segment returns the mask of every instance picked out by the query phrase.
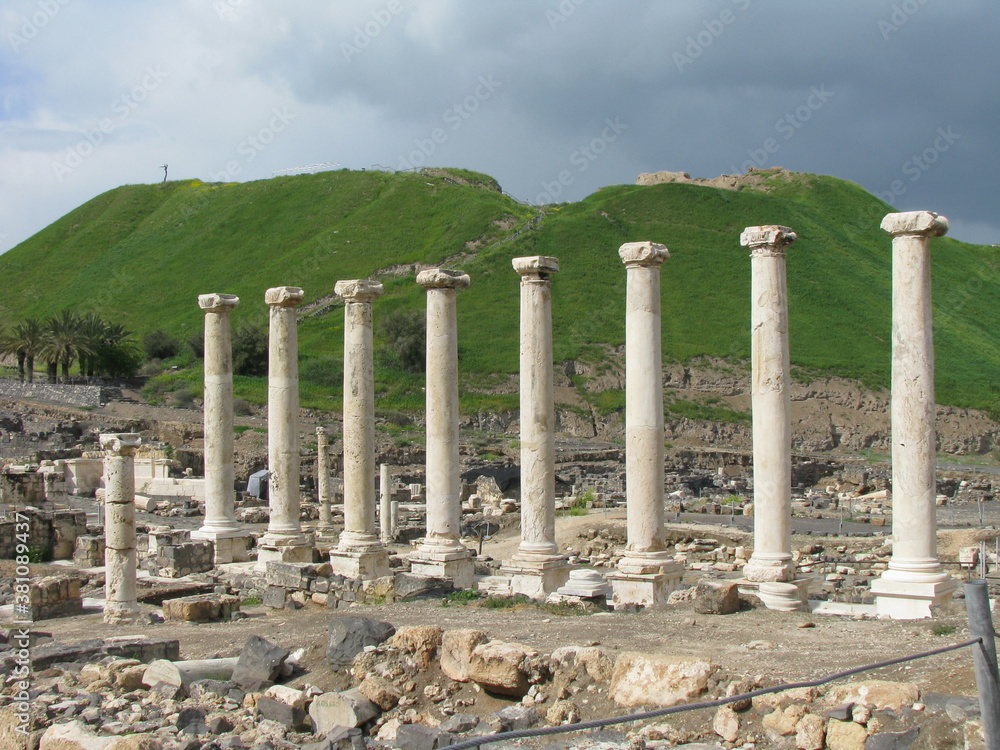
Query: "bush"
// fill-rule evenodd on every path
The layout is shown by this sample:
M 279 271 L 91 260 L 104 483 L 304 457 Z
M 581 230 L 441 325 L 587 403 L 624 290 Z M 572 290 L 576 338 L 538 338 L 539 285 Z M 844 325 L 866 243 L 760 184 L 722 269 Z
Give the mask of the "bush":
M 242 416 L 249 416 L 253 414 L 253 410 L 249 402 L 242 398 L 236 397 L 233 400 L 233 411 L 235 415 Z
M 157 359 L 151 359 L 141 365 L 138 371 L 139 376 L 150 377 L 160 374 L 164 369 L 161 360 Z
M 166 405 L 178 408 L 191 408 L 194 404 L 195 398 L 193 393 L 187 387 L 181 387 L 169 394 L 166 399 Z
M 159 359 L 166 359 L 175 356 L 179 353 L 181 346 L 179 341 L 170 334 L 160 328 L 142 335 L 142 349 L 148 360 Z
M 264 328 L 248 323 L 243 323 L 233 332 L 232 341 L 233 370 L 235 375 L 250 376 L 266 376 L 268 369 L 268 345 L 267 334 Z
M 380 359 L 385 366 L 401 369 L 407 372 L 423 372 L 425 368 L 426 325 L 424 316 L 420 311 L 403 308 L 395 311 L 386 316 L 382 324 L 382 332 L 387 344 L 379 350 Z
M 192 334 L 187 338 L 186 345 L 196 359 L 204 359 L 204 336 L 202 332 L 197 332 Z
M 343 383 L 343 361 L 337 358 L 327 356 L 323 357 L 311 357 L 303 360 L 300 365 L 300 378 L 325 388 L 340 389 Z

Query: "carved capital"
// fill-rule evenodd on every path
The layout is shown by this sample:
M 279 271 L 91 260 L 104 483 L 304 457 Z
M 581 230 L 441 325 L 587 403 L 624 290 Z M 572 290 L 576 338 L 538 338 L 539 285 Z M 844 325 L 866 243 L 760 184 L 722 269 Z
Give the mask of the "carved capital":
M 267 289 L 265 293 L 265 301 L 269 306 L 276 307 L 295 307 L 302 303 L 304 299 L 304 293 L 302 288 L 286 286 Z
M 887 214 L 881 222 L 881 229 L 895 236 L 905 234 L 930 236 L 942 236 L 949 230 L 949 223 L 947 218 L 936 213 L 928 211 L 914 211 L 910 212 L 899 212 Z
M 240 301 L 238 296 L 229 294 L 212 293 L 210 294 L 199 295 L 198 300 L 199 305 L 205 312 L 218 313 L 227 313 L 239 304 Z
M 137 433 L 108 433 L 99 435 L 100 444 L 109 456 L 134 456 L 137 449 L 141 442 L 141 436 Z
M 670 255 L 665 245 L 648 241 L 642 241 L 622 244 L 618 252 L 621 259 L 627 266 L 648 266 L 661 265 Z
M 369 302 L 381 295 L 385 289 L 381 283 L 365 279 L 358 280 L 342 280 L 335 283 L 335 293 L 348 303 L 358 303 Z
M 788 227 L 777 225 L 764 225 L 745 228 L 740 237 L 740 245 L 751 249 L 751 257 L 772 257 L 785 255 L 785 248 L 797 239 L 796 233 Z
M 468 288 L 470 284 L 470 277 L 462 271 L 449 269 L 437 268 L 423 270 L 416 276 L 416 283 L 421 286 L 427 289 L 448 288 L 461 289 Z
M 513 267 L 521 276 L 531 276 L 545 278 L 550 274 L 554 273 L 559 271 L 559 264 L 556 258 L 548 256 L 525 256 L 511 259 Z

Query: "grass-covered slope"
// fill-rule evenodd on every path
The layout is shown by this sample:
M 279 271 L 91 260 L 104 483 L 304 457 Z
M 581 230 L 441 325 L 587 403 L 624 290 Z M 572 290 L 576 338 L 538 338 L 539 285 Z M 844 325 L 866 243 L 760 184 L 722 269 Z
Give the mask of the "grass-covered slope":
M 622 242 L 647 239 L 665 243 L 672 254 L 663 269 L 664 354 L 683 361 L 701 355 L 741 359 L 749 357 L 750 259 L 737 240 L 744 226 L 785 223 L 799 234 L 788 253 L 791 357 L 801 369 L 863 379 L 872 386 L 888 386 L 890 359 L 890 239 L 878 226 L 890 207 L 856 185 L 831 177 L 775 172 L 765 189 L 730 190 L 684 184 L 607 187 L 579 202 L 538 209 L 521 205 L 488 186 L 465 185 L 440 175 L 341 171 L 226 185 L 185 182 L 123 187 L 99 196 L 0 257 L 4 283 L 3 322 L 53 314 L 65 307 L 97 311 L 140 332 L 163 327 L 182 337 L 198 331 L 203 317 L 195 297 L 209 291 L 236 293 L 243 299 L 232 320 L 265 321 L 264 289 L 280 285 L 302 286 L 308 303 L 330 296 L 336 280 L 379 274 L 388 292 L 376 302 L 375 319 L 405 305 L 423 308 L 423 293 L 402 264 L 451 262 L 471 274 L 473 287 L 459 294 L 461 369 L 470 377 L 517 371 L 518 277 L 509 264 L 513 256 L 539 254 L 557 256 L 562 270 L 552 279 L 555 359 L 603 357 L 603 346 L 623 344 L 625 272 L 616 252 Z M 1000 380 L 1000 266 L 995 248 L 960 243 L 945 237 L 932 242 L 938 401 L 949 404 L 995 408 Z M 336 405 L 343 330 L 341 308 L 323 304 L 304 311 L 299 331 L 305 394 Z M 402 406 L 420 404 L 419 376 L 380 371 L 380 391 Z

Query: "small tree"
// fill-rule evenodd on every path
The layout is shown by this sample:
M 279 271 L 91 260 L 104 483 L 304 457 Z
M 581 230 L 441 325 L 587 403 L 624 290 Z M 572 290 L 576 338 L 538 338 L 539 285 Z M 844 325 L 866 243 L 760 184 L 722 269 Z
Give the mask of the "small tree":
M 424 317 L 419 311 L 410 309 L 399 309 L 386 316 L 382 324 L 382 333 L 387 343 L 380 353 L 385 363 L 408 372 L 423 372 L 426 367 L 426 325 Z
M 263 328 L 244 322 L 232 332 L 232 347 L 233 369 L 234 374 L 248 376 L 266 376 L 268 369 L 268 346 L 267 333 Z
M 167 332 L 161 329 L 156 330 L 145 333 L 142 338 L 142 349 L 148 359 L 166 359 L 177 355 L 181 347 L 180 342 L 173 336 Z

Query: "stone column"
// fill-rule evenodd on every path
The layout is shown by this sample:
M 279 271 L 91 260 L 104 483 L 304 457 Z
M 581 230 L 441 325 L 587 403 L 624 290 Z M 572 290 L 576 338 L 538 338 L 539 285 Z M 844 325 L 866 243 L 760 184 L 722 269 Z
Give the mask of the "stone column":
M 796 571 L 791 552 L 791 430 L 786 249 L 797 237 L 789 227 L 769 225 L 746 228 L 740 238 L 740 244 L 751 249 L 751 344 L 752 372 L 751 395 L 753 431 L 754 531 L 754 551 L 743 572 L 749 586 L 769 608 L 789 611 L 806 607 L 806 583 L 796 582 Z
M 192 538 L 212 541 L 214 548 L 214 563 L 221 564 L 246 560 L 248 536 L 235 518 L 235 496 L 232 348 L 231 344 L 230 313 L 239 303 L 239 297 L 227 294 L 205 294 L 198 297 L 199 307 L 205 311 L 204 348 L 204 408 L 205 519 L 201 528 L 191 534 Z M 156 477 L 156 462 L 153 458 L 151 465 L 151 476 Z
M 375 578 L 389 573 L 388 554 L 377 533 L 375 499 L 375 453 L 372 301 L 384 292 L 381 283 L 364 280 L 345 280 L 336 282 L 335 293 L 345 300 L 343 437 L 344 455 L 344 527 L 337 548 L 331 551 L 331 563 L 335 573 L 355 578 Z
M 267 532 L 262 538 L 258 555 L 259 567 L 266 569 L 266 561 L 312 562 L 312 540 L 303 533 L 300 520 L 300 459 L 296 308 L 304 299 L 303 289 L 295 287 L 277 287 L 266 290 L 265 301 L 269 306 L 268 391 L 268 467 L 270 471 L 268 493 L 270 516 Z
M 105 597 L 104 622 L 115 624 L 131 623 L 139 613 L 136 588 L 137 555 L 136 551 L 134 461 L 135 452 L 140 444 L 140 436 L 134 433 L 100 434 L 100 443 L 105 452 L 104 462 L 105 492 Z
M 412 571 L 419 575 L 449 579 L 456 588 L 471 588 L 474 572 L 471 550 L 461 545 L 461 498 L 459 446 L 458 351 L 456 299 L 457 291 L 469 287 L 470 277 L 460 271 L 441 269 L 429 269 L 419 273 L 415 281 L 427 290 L 426 353 L 426 535 L 410 558 Z
M 321 536 L 328 536 L 335 530 L 332 521 L 332 508 L 329 456 L 329 450 L 326 427 L 318 426 L 316 430 L 317 440 L 317 496 L 319 507 L 319 520 L 316 528 Z
M 386 545 L 392 542 L 394 537 L 392 521 L 392 478 L 388 464 L 383 463 L 380 467 L 380 481 L 379 485 L 380 495 L 379 517 L 381 541 Z
M 931 302 L 930 237 L 945 235 L 949 226 L 946 218 L 927 211 L 889 213 L 882 221 L 881 228 L 892 235 L 892 356 L 891 395 L 892 463 L 892 510 L 893 552 L 888 568 L 872 585 L 879 614 L 901 619 L 917 619 L 931 616 L 931 606 L 949 600 L 957 584 L 941 567 L 936 553 L 936 450 L 933 347 Z
M 684 569 L 667 553 L 664 535 L 664 432 L 660 285 L 661 265 L 670 254 L 664 245 L 650 242 L 634 242 L 621 245 L 618 253 L 626 267 L 626 456 L 627 544 L 616 575 L 611 575 L 615 606 L 634 604 L 649 606 L 664 604 L 671 591 L 679 586 Z
M 551 295 L 551 275 L 559 270 L 558 260 L 552 257 L 533 256 L 513 258 L 513 267 L 521 275 L 520 292 L 520 348 L 521 540 L 518 550 L 501 572 L 511 575 L 511 591 L 536 598 L 543 597 L 566 583 L 570 569 L 565 556 L 559 554 L 555 536 L 555 467 Z

